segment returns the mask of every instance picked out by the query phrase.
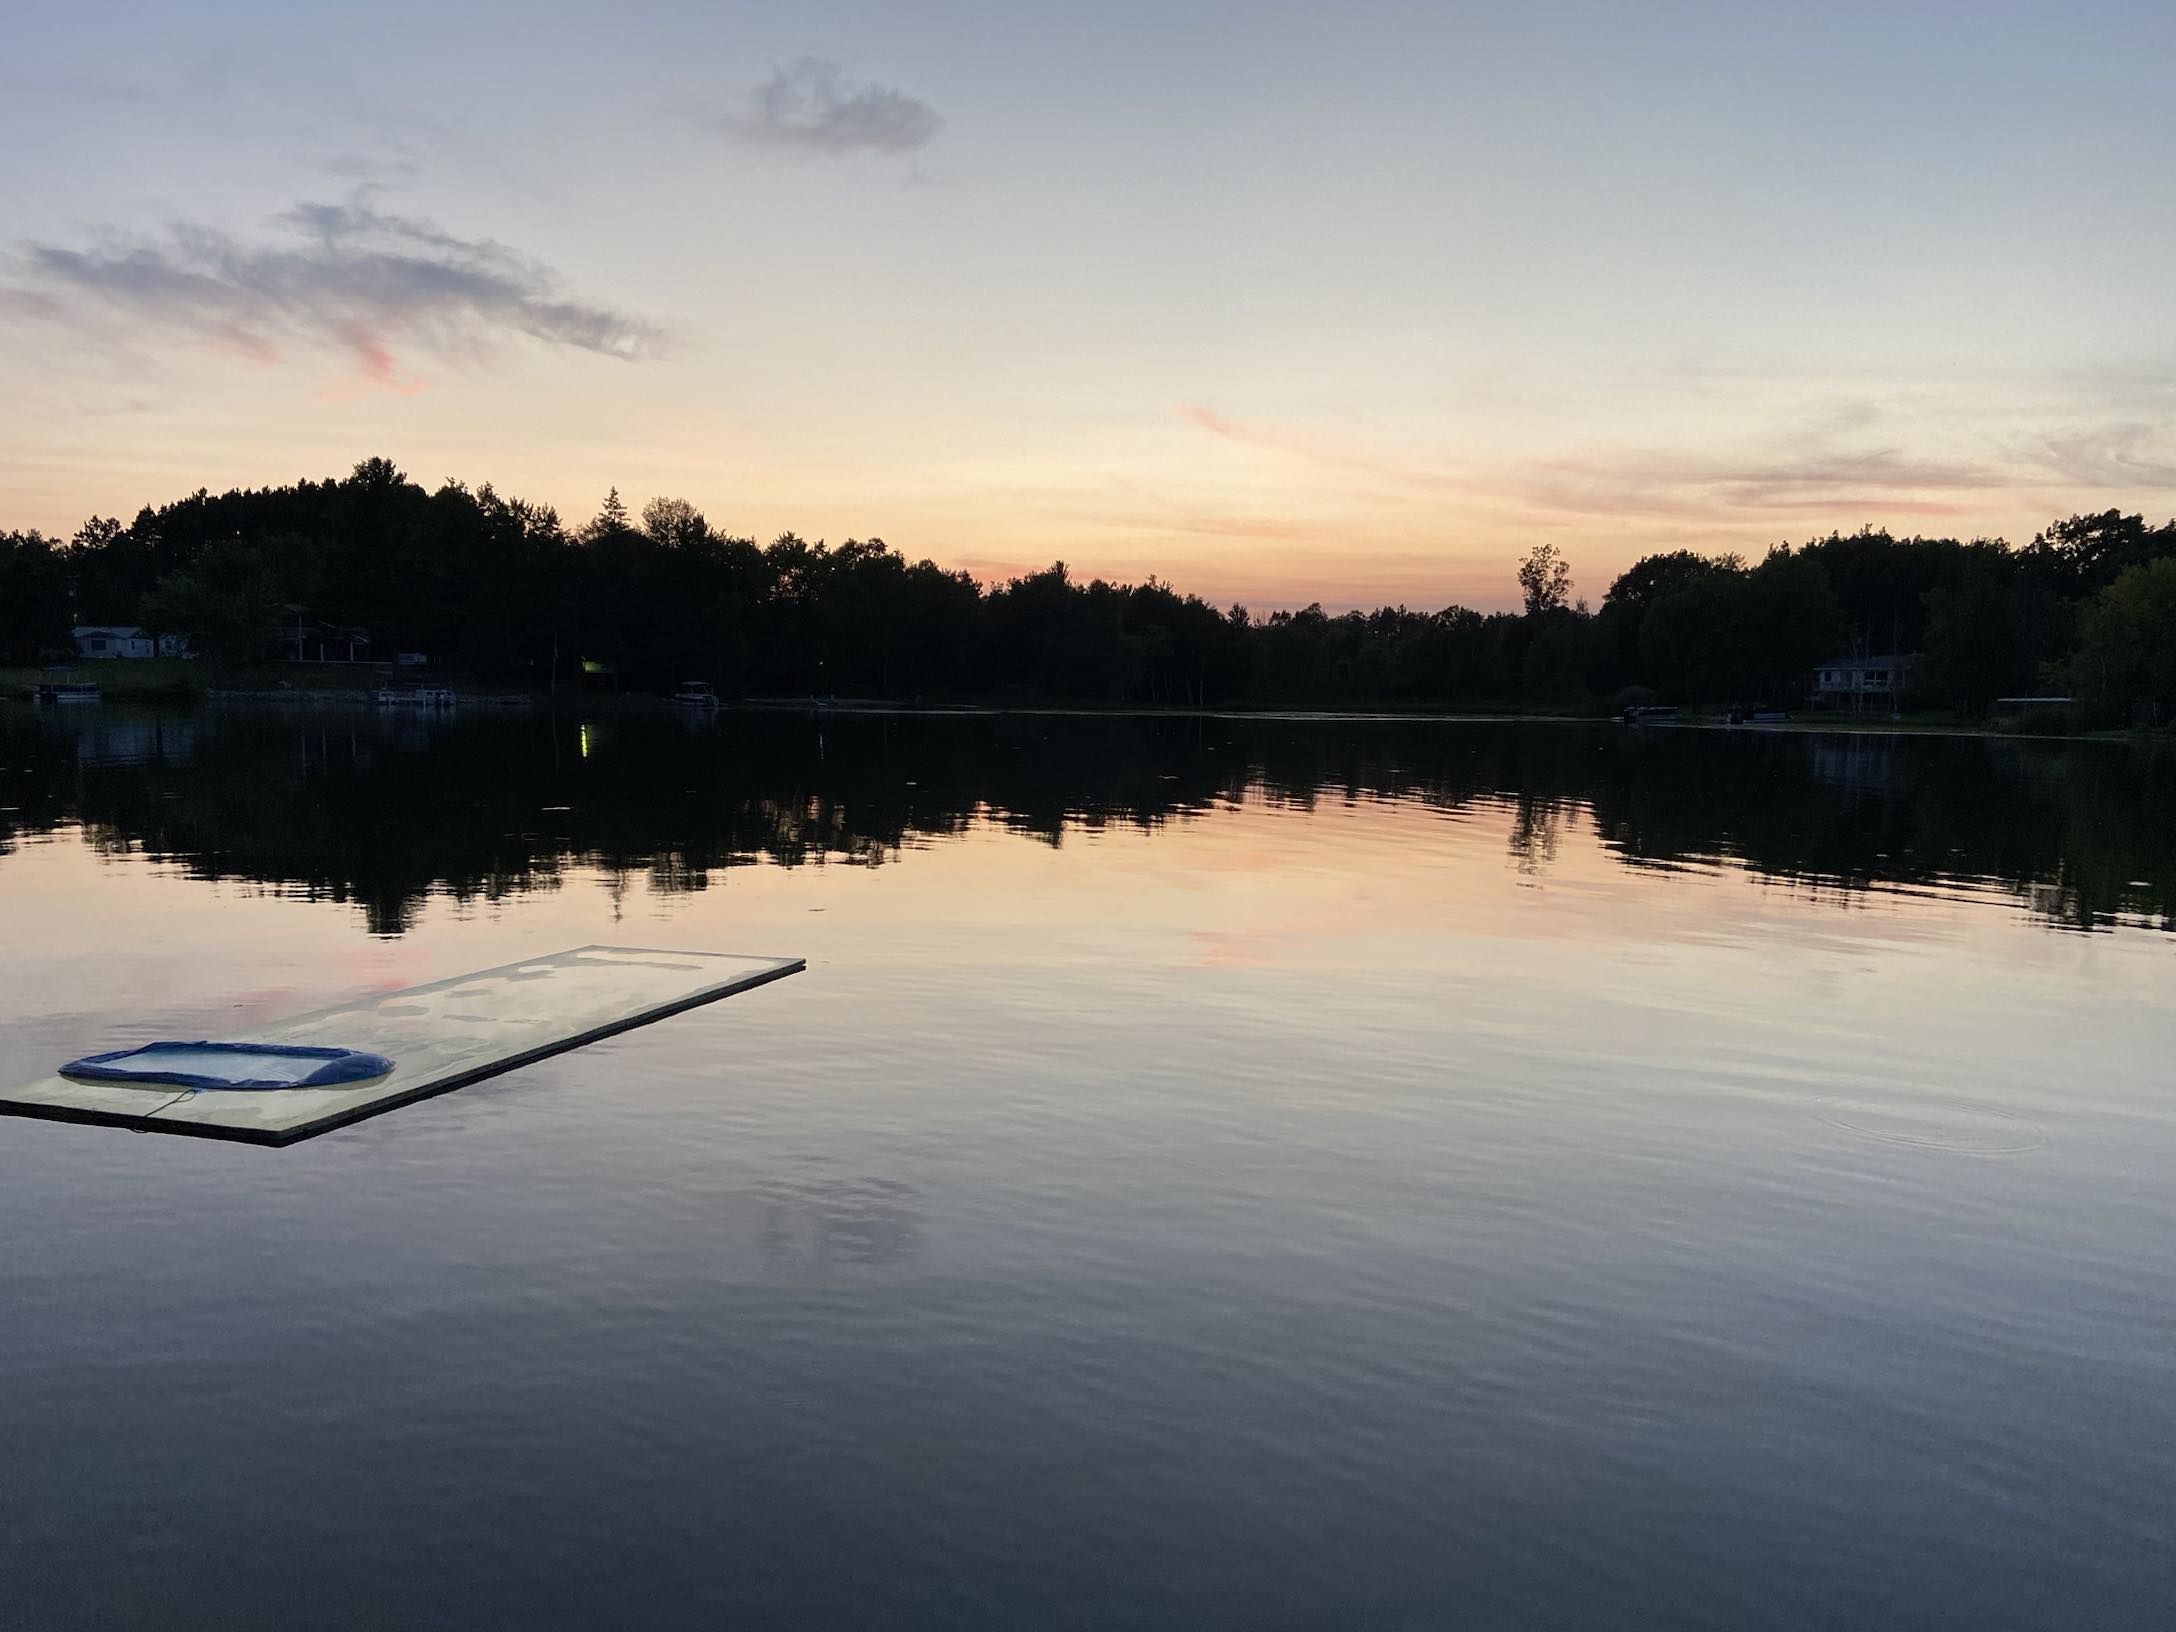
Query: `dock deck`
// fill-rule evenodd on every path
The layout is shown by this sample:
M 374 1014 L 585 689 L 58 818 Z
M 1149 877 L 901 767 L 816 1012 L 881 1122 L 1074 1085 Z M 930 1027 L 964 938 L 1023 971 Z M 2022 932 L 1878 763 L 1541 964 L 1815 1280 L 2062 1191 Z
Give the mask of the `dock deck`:
M 80 1083 L 57 1075 L 0 1093 L 0 1113 L 282 1146 L 440 1094 L 754 988 L 806 968 L 803 960 L 607 946 L 585 946 L 356 1001 L 260 1026 L 223 1041 L 326 1045 L 383 1054 L 395 1061 L 392 1072 L 371 1082 L 323 1088 L 185 1091 L 171 1087 Z

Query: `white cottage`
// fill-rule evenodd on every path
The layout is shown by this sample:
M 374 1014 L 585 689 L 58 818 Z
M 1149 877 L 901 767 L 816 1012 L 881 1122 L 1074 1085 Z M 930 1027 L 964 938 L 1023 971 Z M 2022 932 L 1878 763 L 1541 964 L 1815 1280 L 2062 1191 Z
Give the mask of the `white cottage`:
M 186 637 L 178 634 L 153 635 L 139 626 L 76 626 L 72 632 L 76 653 L 81 658 L 96 660 L 127 658 L 185 658 L 191 656 Z

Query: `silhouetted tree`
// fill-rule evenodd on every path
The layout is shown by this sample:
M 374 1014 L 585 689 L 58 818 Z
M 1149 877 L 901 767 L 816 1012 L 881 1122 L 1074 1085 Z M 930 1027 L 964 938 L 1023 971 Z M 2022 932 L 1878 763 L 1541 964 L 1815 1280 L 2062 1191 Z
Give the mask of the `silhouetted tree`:
M 199 654 L 220 666 L 246 662 L 263 655 L 276 638 L 283 603 L 274 566 L 257 550 L 241 543 L 208 549 L 191 569 L 167 575 L 145 598 L 140 617 L 143 624 L 159 632 L 185 635 Z
M 642 510 L 642 531 L 660 547 L 689 549 L 698 547 L 710 537 L 708 525 L 701 512 L 686 499 L 659 497 L 649 501 Z M 615 489 L 607 504 L 617 501 Z
M 2046 617 L 2034 617 L 2036 596 L 2017 556 L 1999 544 L 1982 541 L 1966 547 L 1953 582 L 1928 592 L 1925 654 L 1916 682 L 1929 698 L 1972 714 L 1982 713 L 1998 696 L 2022 692 L 2032 686 L 2042 654 Z
M 2024 554 L 2050 563 L 2068 595 L 2082 598 L 2109 586 L 2127 569 L 2176 554 L 2176 520 L 2153 528 L 2139 515 L 2111 510 L 2094 514 L 2082 514 L 2054 523 L 2037 536 Z
M 1543 543 L 1535 546 L 1519 567 L 1517 575 L 1527 616 L 1535 617 L 1566 608 L 1569 603 L 1572 581 L 1569 567 L 1553 543 Z
M 2176 713 L 2176 557 L 2164 557 L 2127 567 L 2082 609 L 2079 620 L 2080 644 L 2069 670 L 2080 693 L 2097 702 L 2145 705 L 2160 719 Z
M 67 571 L 62 552 L 53 541 L 36 532 L 0 532 L 0 663 L 32 663 L 68 646 L 70 625 Z
M 629 514 L 624 503 L 620 498 L 615 485 L 608 489 L 608 493 L 588 531 L 593 534 L 628 530 L 630 526 Z

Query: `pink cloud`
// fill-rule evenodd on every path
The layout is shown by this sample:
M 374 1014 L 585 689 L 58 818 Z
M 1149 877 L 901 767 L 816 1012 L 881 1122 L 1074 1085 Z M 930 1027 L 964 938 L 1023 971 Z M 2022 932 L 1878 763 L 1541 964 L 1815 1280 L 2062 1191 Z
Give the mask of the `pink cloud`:
M 1229 442 L 1287 454 L 1315 463 L 1377 475 L 1401 484 L 1433 488 L 1464 485 L 1460 478 L 1442 469 L 1421 464 L 1382 457 L 1298 430 L 1232 419 L 1202 404 L 1180 404 L 1178 414 L 1185 420 Z
M 394 359 L 383 341 L 374 336 L 362 334 L 351 337 L 365 379 L 407 395 L 417 394 L 425 388 L 425 380 L 419 375 L 413 375 L 404 380 L 395 377 Z

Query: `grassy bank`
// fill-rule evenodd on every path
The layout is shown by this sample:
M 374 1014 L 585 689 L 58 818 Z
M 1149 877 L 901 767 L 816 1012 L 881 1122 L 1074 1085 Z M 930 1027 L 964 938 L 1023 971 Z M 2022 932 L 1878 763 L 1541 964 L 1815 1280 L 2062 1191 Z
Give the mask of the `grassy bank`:
M 105 699 L 117 701 L 189 701 L 212 689 L 358 692 L 370 690 L 380 682 L 382 672 L 372 665 L 261 663 L 220 670 L 194 659 L 124 658 L 73 664 L 72 678 L 98 684 Z M 48 670 L 37 667 L 0 667 L 0 697 L 24 697 Z
M 71 678 L 97 683 L 106 697 L 118 700 L 186 700 L 201 694 L 204 687 L 204 666 L 191 660 L 146 658 L 83 662 L 73 666 Z M 37 666 L 0 667 L 0 696 L 19 698 L 27 695 L 48 670 Z

